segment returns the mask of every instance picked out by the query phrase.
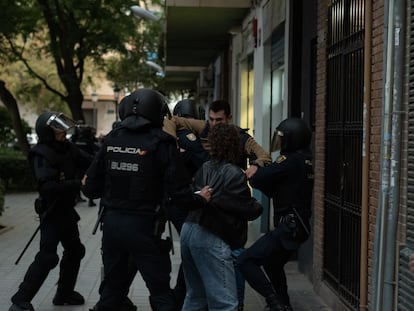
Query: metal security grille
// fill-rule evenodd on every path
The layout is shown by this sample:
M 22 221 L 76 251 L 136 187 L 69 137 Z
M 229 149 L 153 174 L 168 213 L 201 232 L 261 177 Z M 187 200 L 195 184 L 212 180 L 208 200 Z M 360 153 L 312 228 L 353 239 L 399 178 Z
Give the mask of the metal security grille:
M 413 309 L 414 303 L 414 280 L 410 271 L 408 271 L 408 256 L 414 252 L 414 90 L 411 86 L 409 90 L 408 107 L 409 111 L 408 122 L 408 159 L 407 182 L 407 214 L 406 235 L 407 239 L 406 247 L 400 251 L 400 255 L 398 281 L 398 310 L 405 311 L 409 311 Z M 411 7 L 410 9 L 409 32 L 410 36 L 409 57 L 409 70 L 408 77 L 410 86 L 414 85 L 414 1 L 410 1 L 409 3 Z
M 353 309 L 357 307 L 359 302 L 361 204 L 363 111 L 364 25 L 364 0 L 332 0 L 329 5 L 328 16 L 327 58 L 326 147 L 325 191 L 324 248 L 324 279 L 347 305 Z

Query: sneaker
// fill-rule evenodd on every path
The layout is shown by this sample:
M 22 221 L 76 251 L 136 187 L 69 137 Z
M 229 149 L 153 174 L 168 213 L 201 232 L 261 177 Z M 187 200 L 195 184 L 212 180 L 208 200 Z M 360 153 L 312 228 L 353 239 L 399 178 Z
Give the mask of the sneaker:
M 34 311 L 34 309 L 31 303 L 27 302 L 23 302 L 18 304 L 13 303 L 11 307 L 10 306 L 9 311 Z
M 58 291 L 57 291 L 53 300 L 53 304 L 56 305 L 83 305 L 85 302 L 83 296 L 79 293 L 75 291 L 70 292 L 72 293 L 67 294 L 63 294 Z

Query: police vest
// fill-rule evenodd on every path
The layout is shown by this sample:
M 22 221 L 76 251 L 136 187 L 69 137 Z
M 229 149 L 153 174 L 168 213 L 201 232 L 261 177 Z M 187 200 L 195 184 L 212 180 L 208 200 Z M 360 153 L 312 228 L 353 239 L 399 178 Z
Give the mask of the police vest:
M 126 201 L 132 201 L 131 204 L 127 203 L 122 206 L 112 206 L 115 208 L 139 208 L 139 203 L 158 203 L 161 201 L 164 188 L 163 182 L 164 182 L 165 167 L 157 161 L 156 153 L 160 143 L 163 139 L 162 135 L 157 135 L 155 130 L 139 133 L 120 128 L 115 131 L 107 138 L 104 146 L 105 150 L 106 176 L 106 197 L 111 200 Z

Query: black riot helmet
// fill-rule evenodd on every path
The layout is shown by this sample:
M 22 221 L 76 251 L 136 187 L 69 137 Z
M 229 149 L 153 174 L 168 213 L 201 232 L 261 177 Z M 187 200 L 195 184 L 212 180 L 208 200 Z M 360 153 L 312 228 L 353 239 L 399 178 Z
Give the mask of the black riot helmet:
M 46 143 L 55 141 L 55 132 L 60 131 L 68 132 L 72 128 L 76 127 L 76 123 L 70 118 L 66 116 L 62 113 L 54 112 L 45 112 L 40 115 L 36 120 L 35 129 L 40 143 Z
M 297 118 L 289 118 L 282 121 L 277 127 L 273 136 L 271 146 L 271 152 L 281 149 L 281 153 L 288 152 L 294 152 L 298 150 L 308 150 L 311 140 L 311 132 L 304 120 Z
M 189 99 L 183 99 L 176 104 L 173 110 L 173 115 L 175 115 L 180 117 L 189 118 L 199 119 L 199 113 L 198 108 L 196 104 L 193 100 Z
M 165 109 L 166 102 L 164 96 L 159 92 L 149 89 L 138 89 L 122 99 L 119 106 L 119 115 L 122 122 L 128 117 L 133 118 L 135 123 L 141 126 L 162 127 L 163 125 L 163 121 L 166 110 Z

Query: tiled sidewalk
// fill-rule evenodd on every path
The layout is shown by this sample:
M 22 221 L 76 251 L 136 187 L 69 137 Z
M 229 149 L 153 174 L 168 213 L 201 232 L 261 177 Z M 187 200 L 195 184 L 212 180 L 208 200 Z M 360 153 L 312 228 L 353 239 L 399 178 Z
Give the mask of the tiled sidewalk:
M 10 298 L 15 292 L 38 249 L 39 234 L 36 236 L 18 265 L 14 265 L 16 260 L 39 223 L 33 210 L 33 202 L 36 197 L 37 193 L 24 193 L 20 194 L 7 194 L 5 200 L 5 211 L 0 218 L 0 224 L 7 226 L 0 233 L 0 311 L 7 311 L 10 305 Z M 76 289 L 85 297 L 87 303 L 83 306 L 53 306 L 52 301 L 55 292 L 59 269 L 55 268 L 51 272 L 41 289 L 32 302 L 36 311 L 86 311 L 95 304 L 98 299 L 98 288 L 100 283 L 101 267 L 100 245 L 101 231 L 97 231 L 96 235 L 91 235 L 97 216 L 97 207 L 88 207 L 86 202 L 77 205 L 77 210 L 81 217 L 79 224 L 81 239 L 86 248 L 86 254 L 82 261 Z M 294 311 L 326 310 L 330 310 L 313 291 L 311 284 L 302 274 L 298 273 L 295 262 L 290 262 L 287 266 L 289 289 Z M 139 311 L 151 311 L 148 300 L 148 292 L 142 279 L 138 274 L 130 290 L 129 298 L 138 306 Z M 265 305 L 263 298 L 246 285 L 245 311 L 260 311 L 264 309 Z M 174 233 L 174 247 L 175 253 L 172 257 L 173 269 L 172 280 L 175 281 L 180 261 L 178 236 Z

